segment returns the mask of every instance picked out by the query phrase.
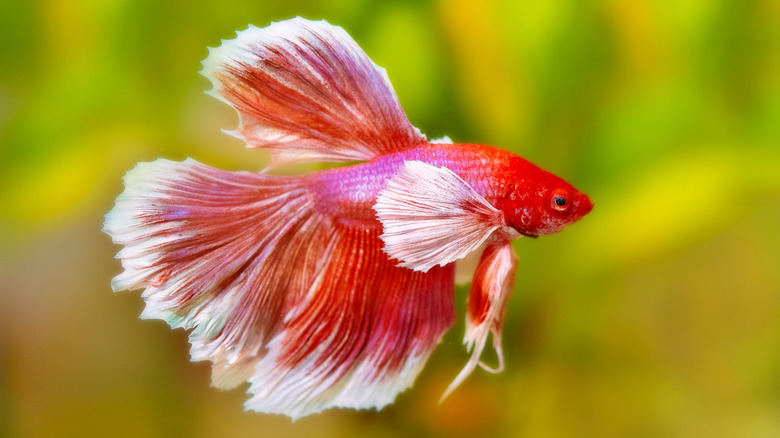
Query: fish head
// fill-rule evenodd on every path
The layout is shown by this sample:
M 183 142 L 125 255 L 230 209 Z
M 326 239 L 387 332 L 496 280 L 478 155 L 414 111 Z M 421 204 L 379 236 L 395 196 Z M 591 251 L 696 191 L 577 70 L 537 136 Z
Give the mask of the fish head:
M 587 195 L 574 188 L 571 184 L 557 176 L 543 170 L 536 168 L 530 173 L 526 167 L 514 180 L 510 185 L 510 191 L 501 206 L 508 224 L 520 234 L 531 237 L 559 232 L 569 225 L 579 220 L 592 210 L 593 204 Z

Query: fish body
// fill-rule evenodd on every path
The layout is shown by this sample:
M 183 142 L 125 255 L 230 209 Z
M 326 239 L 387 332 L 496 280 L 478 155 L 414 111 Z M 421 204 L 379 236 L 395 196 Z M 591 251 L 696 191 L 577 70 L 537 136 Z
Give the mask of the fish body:
M 429 143 L 424 145 L 381 156 L 365 163 L 312 173 L 310 185 L 319 210 L 345 222 L 357 221 L 359 226 L 381 228 L 374 207 L 378 195 L 385 187 L 388 181 L 406 161 L 418 161 L 452 170 L 492 206 L 501 210 L 513 230 L 520 234 L 534 236 L 556 231 L 559 227 L 544 219 L 555 213 L 544 213 L 545 206 L 551 203 L 552 190 L 565 191 L 572 205 L 562 222 L 576 221 L 593 209 L 589 198 L 558 177 L 507 151 L 493 147 L 474 144 Z
M 372 226 L 381 228 L 381 224 L 377 219 L 374 207 L 379 192 L 384 189 L 388 181 L 406 161 L 419 161 L 438 167 L 448 168 L 471 185 L 479 195 L 484 197 L 495 206 L 505 194 L 507 174 L 513 155 L 503 150 L 486 146 L 466 144 L 444 144 L 430 143 L 425 145 L 378 157 L 368 162 L 340 168 L 330 169 L 313 173 L 311 185 L 313 194 L 317 197 L 318 208 L 342 220 L 357 220 L 366 221 L 359 226 Z
M 588 197 L 560 178 L 507 151 L 488 146 L 430 141 L 408 122 L 384 70 L 374 64 L 342 28 L 297 17 L 262 28 L 250 27 L 211 51 L 201 70 L 214 86 L 208 93 L 237 109 L 239 128 L 229 133 L 271 153 L 271 169 L 293 162 L 361 162 L 302 175 L 275 175 L 270 172 L 224 171 L 191 160 L 140 163 L 124 177 L 125 189 L 106 218 L 103 230 L 124 248 L 117 254 L 125 270 L 111 281 L 113 290 L 142 289 L 146 306 L 140 317 L 165 320 L 171 327 L 190 330 L 191 360 L 212 362 L 212 385 L 227 389 L 249 381 L 247 409 L 297 418 L 334 407 L 380 408 L 392 402 L 398 393 L 411 386 L 433 350 L 455 321 L 453 295 L 456 264 L 469 254 L 479 254 L 469 293 L 464 341 L 472 356 L 444 393 L 449 394 L 478 366 L 493 372 L 503 369 L 501 333 L 507 299 L 512 292 L 517 260 L 510 242 L 518 237 L 554 233 L 585 216 L 593 207 Z M 490 335 L 500 363 L 493 369 L 479 361 Z

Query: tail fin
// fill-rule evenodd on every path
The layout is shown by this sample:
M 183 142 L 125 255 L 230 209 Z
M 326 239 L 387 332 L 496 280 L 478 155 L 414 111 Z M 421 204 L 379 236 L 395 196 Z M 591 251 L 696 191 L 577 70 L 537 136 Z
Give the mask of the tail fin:
M 146 308 L 141 317 L 166 320 L 173 328 L 193 329 L 190 335 L 192 359 L 213 361 L 213 385 L 227 389 L 249 380 L 251 397 L 246 404 L 246 409 L 298 417 L 332 407 L 381 408 L 411 384 L 453 320 L 453 265 L 432 268 L 427 274 L 397 267 L 381 251 L 380 230 L 353 229 L 317 212 L 305 178 L 222 171 L 189 160 L 181 163 L 160 160 L 140 164 L 125 177 L 126 189 L 107 216 L 104 230 L 125 247 L 118 254 L 125 271 L 113 280 L 114 290 L 145 288 Z
M 213 83 L 211 94 L 229 104 L 238 111 L 240 118 L 239 128 L 231 134 L 246 141 L 248 146 L 268 149 L 272 155 L 272 167 L 293 162 L 332 161 L 361 161 L 426 142 L 426 137 L 410 124 L 383 69 L 375 65 L 342 28 L 331 25 L 324 21 L 315 22 L 299 18 L 274 23 L 265 28 L 251 27 L 237 34 L 237 38 L 223 41 L 221 46 L 211 49 L 208 57 L 204 60 L 202 74 Z

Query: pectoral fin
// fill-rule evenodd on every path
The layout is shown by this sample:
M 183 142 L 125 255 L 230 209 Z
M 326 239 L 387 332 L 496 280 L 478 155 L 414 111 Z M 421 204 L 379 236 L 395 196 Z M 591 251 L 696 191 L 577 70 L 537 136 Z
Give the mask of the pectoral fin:
M 462 258 L 482 245 L 495 230 L 505 227 L 503 214 L 491 205 L 459 176 L 449 169 L 435 166 L 419 161 L 406 161 L 379 194 L 374 209 L 385 230 L 381 237 L 385 244 L 384 251 L 392 258 L 400 261 L 399 266 L 425 272 L 437 265 L 443 266 Z

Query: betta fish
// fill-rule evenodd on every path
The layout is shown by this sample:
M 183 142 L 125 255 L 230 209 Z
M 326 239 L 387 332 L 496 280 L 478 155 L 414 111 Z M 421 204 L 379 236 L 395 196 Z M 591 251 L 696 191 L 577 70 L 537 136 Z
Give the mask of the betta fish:
M 104 231 L 123 247 L 116 256 L 125 270 L 111 281 L 114 291 L 142 289 L 145 306 L 140 318 L 164 320 L 172 327 L 190 330 L 191 360 L 212 362 L 212 386 L 225 389 L 249 382 L 246 409 L 296 418 L 334 407 L 381 409 L 410 387 L 446 331 L 454 324 L 455 264 L 472 252 L 478 257 L 468 296 L 464 343 L 472 356 L 445 392 L 445 397 L 478 366 L 495 373 L 503 369 L 501 338 L 506 302 L 513 288 L 517 259 L 510 242 L 521 236 L 535 237 L 559 231 L 586 215 L 594 207 L 589 198 L 562 179 L 505 150 L 476 144 L 454 144 L 448 139 L 430 141 L 409 122 L 386 75 L 340 27 L 299 17 L 261 28 L 251 27 L 209 51 L 201 72 L 214 86 L 208 93 L 233 107 L 239 114 L 239 128 L 229 133 L 271 154 L 271 165 L 261 172 L 219 170 L 192 160 L 140 163 L 124 177 L 125 188 L 106 217 Z M 275 175 L 267 171 L 283 165 L 306 162 L 359 162 L 300 175 Z M 499 364 L 493 369 L 479 360 L 490 334 Z

